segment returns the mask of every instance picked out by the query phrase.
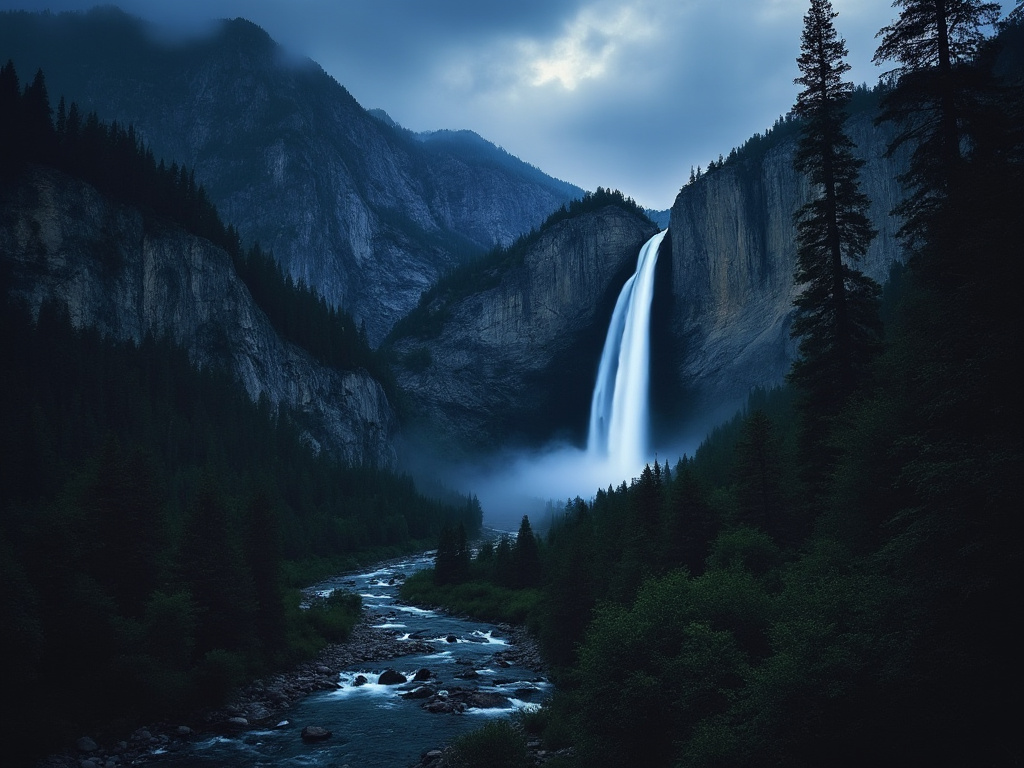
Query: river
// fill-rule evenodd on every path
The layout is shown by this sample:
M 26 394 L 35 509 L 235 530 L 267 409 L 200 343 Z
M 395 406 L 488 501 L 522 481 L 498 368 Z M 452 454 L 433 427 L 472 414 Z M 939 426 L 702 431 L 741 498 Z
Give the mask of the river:
M 371 625 L 393 632 L 401 639 L 426 641 L 433 651 L 350 666 L 340 672 L 337 689 L 312 695 L 292 706 L 279 726 L 195 740 L 181 751 L 153 754 L 146 763 L 167 768 L 194 766 L 224 766 L 228 768 L 342 766 L 402 768 L 416 764 L 424 751 L 441 747 L 492 718 L 508 716 L 516 710 L 537 706 L 551 691 L 551 685 L 533 672 L 495 658 L 495 653 L 508 649 L 507 636 L 494 626 L 400 603 L 397 593 L 403 577 L 434 563 L 428 553 L 388 562 L 362 572 L 332 578 L 312 588 L 323 595 L 337 589 L 359 592 Z M 413 675 L 424 668 L 432 673 L 426 684 L 443 694 L 448 691 L 474 689 L 501 706 L 485 708 L 471 707 L 461 714 L 428 712 L 423 705 L 426 700 L 402 697 L 424 683 L 412 683 Z M 333 736 L 323 742 L 307 743 L 300 735 L 305 725 L 329 729 Z M 394 669 L 409 679 L 406 685 L 380 685 L 377 677 L 387 669 Z

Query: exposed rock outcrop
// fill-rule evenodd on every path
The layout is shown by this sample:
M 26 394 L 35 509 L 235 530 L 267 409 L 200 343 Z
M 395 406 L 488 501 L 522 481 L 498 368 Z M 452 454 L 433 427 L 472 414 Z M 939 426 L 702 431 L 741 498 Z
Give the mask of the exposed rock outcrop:
M 742 403 L 753 387 L 771 387 L 782 382 L 797 349 L 789 335 L 794 299 L 800 290 L 793 284 L 796 256 L 794 212 L 809 199 L 810 189 L 804 177 L 792 168 L 796 137 L 776 141 L 763 155 L 725 164 L 681 189 L 671 211 L 673 296 L 672 327 L 678 354 L 680 379 L 696 393 L 695 407 L 729 412 Z M 893 262 L 902 258 L 895 234 L 900 224 L 889 214 L 904 195 L 897 177 L 906 167 L 906 154 L 884 157 L 892 132 L 891 126 L 874 127 L 872 111 L 861 110 L 848 121 L 847 132 L 856 145 L 856 154 L 866 161 L 860 175 L 861 190 L 871 201 L 869 217 L 879 232 L 858 268 L 883 283 Z
M 13 289 L 35 313 L 47 299 L 64 307 L 75 327 L 94 327 L 112 338 L 140 342 L 147 333 L 174 338 L 198 365 L 224 364 L 234 372 L 253 400 L 265 395 L 273 406 L 283 403 L 305 416 L 310 440 L 348 462 L 392 466 L 395 460 L 392 438 L 397 423 L 381 385 L 364 371 L 341 371 L 321 365 L 305 351 L 280 339 L 237 275 L 227 253 L 208 242 L 169 225 L 147 222 L 136 209 L 110 202 L 89 185 L 50 169 L 35 167 L 16 183 L 0 186 L 0 256 L 12 272 Z

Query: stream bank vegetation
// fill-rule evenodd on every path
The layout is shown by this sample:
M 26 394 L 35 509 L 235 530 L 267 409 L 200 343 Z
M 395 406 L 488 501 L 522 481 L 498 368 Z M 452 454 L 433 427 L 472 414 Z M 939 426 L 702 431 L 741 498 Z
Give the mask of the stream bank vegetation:
M 1021 7 L 993 39 L 981 34 L 995 7 L 973 0 L 939 3 L 899 0 L 900 20 L 883 30 L 879 56 L 901 65 L 886 84 L 880 120 L 897 120 L 898 139 L 915 147 L 900 215 L 907 264 L 887 286 L 878 310 L 885 332 L 868 355 L 858 356 L 839 398 L 816 397 L 819 378 L 797 375 L 782 389 L 753 394 L 745 411 L 711 433 L 692 457 L 646 467 L 638 478 L 569 501 L 538 546 L 538 581 L 539 601 L 527 620 L 535 630 L 557 686 L 553 699 L 525 726 L 483 733 L 464 747 L 478 766 L 510 750 L 508 738 L 538 735 L 548 748 L 575 747 L 561 765 L 604 766 L 1020 765 L 1019 709 L 999 694 L 1021 685 L 1020 655 L 1010 626 L 1020 603 L 1021 545 L 1016 525 L 1024 466 L 1019 380 L 1024 189 L 1024 116 Z M 823 325 L 819 343 L 801 347 L 803 369 L 835 370 L 833 338 Z M 812 0 L 816 22 L 832 24 L 829 4 Z M 460 586 L 434 586 L 453 595 Z

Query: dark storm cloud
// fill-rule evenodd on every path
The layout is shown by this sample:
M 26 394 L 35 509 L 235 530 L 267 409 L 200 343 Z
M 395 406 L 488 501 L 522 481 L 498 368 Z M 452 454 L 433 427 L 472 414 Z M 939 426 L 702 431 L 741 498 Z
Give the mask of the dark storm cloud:
M 645 206 L 668 208 L 693 165 L 703 165 L 767 128 L 790 107 L 797 91 L 793 83 L 806 0 L 521 0 L 515 3 L 482 3 L 477 0 L 350 0 L 123 0 L 119 5 L 130 13 L 167 25 L 180 35 L 201 30 L 210 19 L 242 16 L 260 25 L 289 51 L 315 59 L 367 108 L 380 107 L 410 129 L 469 128 L 551 174 L 592 190 L 598 185 L 619 188 Z M 876 43 L 875 33 L 896 14 L 887 0 L 833 0 L 838 33 L 847 40 L 853 81 L 874 84 L 881 71 L 870 63 Z M 70 0 L 0 0 L 0 8 L 68 10 L 89 8 L 93 3 Z

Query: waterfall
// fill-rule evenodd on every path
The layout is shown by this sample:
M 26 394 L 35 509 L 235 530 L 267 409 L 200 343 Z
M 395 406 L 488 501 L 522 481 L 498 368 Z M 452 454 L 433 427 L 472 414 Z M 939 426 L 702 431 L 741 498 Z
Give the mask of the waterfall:
M 592 399 L 588 437 L 588 453 L 600 460 L 607 461 L 618 477 L 626 479 L 639 472 L 645 462 L 648 445 L 649 412 L 650 315 L 654 289 L 654 279 L 659 247 L 668 231 L 664 229 L 645 243 L 640 252 L 635 273 L 627 280 L 618 297 L 606 337 Z

